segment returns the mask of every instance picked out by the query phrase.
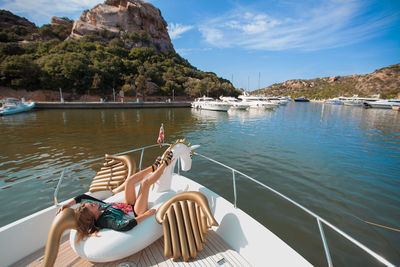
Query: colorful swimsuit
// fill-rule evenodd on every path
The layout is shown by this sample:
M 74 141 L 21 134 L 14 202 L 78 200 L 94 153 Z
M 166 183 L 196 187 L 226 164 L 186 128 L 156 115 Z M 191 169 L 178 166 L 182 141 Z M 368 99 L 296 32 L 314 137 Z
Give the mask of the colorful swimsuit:
M 102 213 L 96 221 L 95 225 L 101 228 L 108 228 L 119 231 L 126 231 L 130 230 L 137 225 L 137 221 L 128 213 L 130 212 L 137 216 L 135 213 L 132 205 L 124 203 L 106 203 L 100 200 L 86 194 L 82 194 L 74 198 L 76 203 L 85 202 L 95 202 L 99 205 L 99 209 L 104 211 Z

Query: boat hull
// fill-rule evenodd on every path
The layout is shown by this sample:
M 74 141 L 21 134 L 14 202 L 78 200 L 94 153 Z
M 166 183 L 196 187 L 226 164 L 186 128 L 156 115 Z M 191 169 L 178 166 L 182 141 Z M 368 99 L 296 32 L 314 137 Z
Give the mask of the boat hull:
M 179 191 L 198 191 L 202 193 L 206 196 L 214 216 L 220 226 L 214 229 L 217 234 L 236 251 L 240 253 L 252 266 L 265 266 L 266 262 L 272 266 L 312 266 L 304 258 L 274 234 L 254 219 L 238 208 L 234 208 L 232 204 L 207 188 L 181 175 L 174 174 L 171 187 Z M 2 247 L 0 254 L 3 266 L 7 266 L 14 263 L 45 246 L 46 238 L 55 213 L 58 207 L 52 206 L 4 227 L 0 228 L 0 243 Z M 155 219 L 153 216 L 148 219 Z
M 363 103 L 361 102 L 343 102 L 344 105 L 349 106 L 363 106 Z
M 309 99 L 301 98 L 295 98 L 294 101 L 297 102 L 310 102 Z
M 19 113 L 28 111 L 34 108 L 35 107 L 35 103 L 31 103 L 23 106 L 12 108 L 7 108 L 0 110 L 0 115 L 10 115 Z
M 225 111 L 225 112 L 229 110 L 230 106 L 228 105 L 216 105 L 209 104 L 205 105 L 195 105 L 194 108 L 199 109 L 207 110 L 218 111 Z

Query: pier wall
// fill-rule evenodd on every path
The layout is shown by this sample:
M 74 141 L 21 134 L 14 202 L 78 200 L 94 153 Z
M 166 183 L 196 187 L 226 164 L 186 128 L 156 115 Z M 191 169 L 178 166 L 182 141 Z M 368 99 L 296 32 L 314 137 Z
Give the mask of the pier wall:
M 137 108 L 186 108 L 191 107 L 191 102 L 123 102 L 125 103 L 117 102 L 63 102 L 65 103 L 57 102 L 37 102 L 34 109 L 114 109 Z

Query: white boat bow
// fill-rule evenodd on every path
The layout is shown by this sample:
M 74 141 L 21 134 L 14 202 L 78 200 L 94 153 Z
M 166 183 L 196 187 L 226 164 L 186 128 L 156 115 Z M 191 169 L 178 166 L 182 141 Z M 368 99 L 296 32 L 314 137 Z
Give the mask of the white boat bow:
M 212 212 L 219 225 L 212 230 L 246 260 L 236 264 L 229 263 L 233 266 L 243 266 L 247 262 L 253 266 L 312 266 L 309 262 L 287 244 L 269 230 L 236 206 L 237 201 L 236 188 L 236 176 L 240 176 L 283 198 L 316 219 L 325 253 L 328 265 L 333 265 L 323 228 L 328 227 L 380 262 L 388 266 L 395 266 L 361 243 L 332 224 L 283 194 L 245 174 L 224 164 L 198 153 L 194 152 L 196 156 L 227 169 L 232 172 L 234 202 L 233 204 L 209 189 L 198 183 L 180 174 L 180 168 L 187 170 L 189 166 L 183 164 L 182 160 L 177 162 L 178 172 L 171 175 L 164 184 L 177 191 L 195 191 L 203 193 L 206 197 Z M 54 195 L 56 205 L 47 208 L 0 228 L 0 242 L 2 249 L 0 253 L 3 267 L 19 262 L 26 257 L 44 247 L 48 230 L 54 218 L 55 213 L 59 206 L 57 199 L 58 192 L 64 176 L 65 170 L 84 164 L 97 161 L 104 158 L 100 158 L 64 168 Z M 142 152 L 139 166 L 140 170 L 144 151 L 159 144 L 124 152 L 118 154 L 126 154 L 138 151 Z M 42 177 L 42 175 L 15 182 L 14 185 Z M 59 173 L 59 170 L 46 174 Z M 214 266 L 220 266 L 216 261 Z M 154 216 L 147 219 L 154 220 Z

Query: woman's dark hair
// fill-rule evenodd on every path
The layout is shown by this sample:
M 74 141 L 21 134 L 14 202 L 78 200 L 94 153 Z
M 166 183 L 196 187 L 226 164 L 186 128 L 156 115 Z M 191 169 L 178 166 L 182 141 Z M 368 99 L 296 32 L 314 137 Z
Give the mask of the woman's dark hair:
M 77 244 L 86 237 L 90 236 L 91 235 L 97 235 L 97 232 L 102 228 L 100 228 L 95 225 L 95 221 L 96 221 L 95 217 L 84 204 L 83 202 L 77 209 L 76 208 L 75 216 L 77 223 L 77 237 L 76 244 Z

